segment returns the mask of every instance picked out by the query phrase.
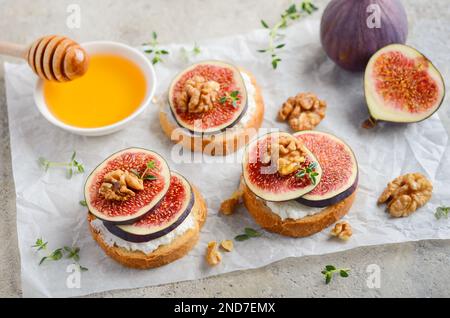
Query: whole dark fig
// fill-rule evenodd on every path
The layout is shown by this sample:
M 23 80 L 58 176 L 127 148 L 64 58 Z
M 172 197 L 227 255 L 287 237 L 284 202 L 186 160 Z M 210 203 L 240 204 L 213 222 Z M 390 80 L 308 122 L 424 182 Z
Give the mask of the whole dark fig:
M 332 0 L 326 8 L 323 14 L 321 22 L 321 42 L 324 49 L 328 56 L 337 64 L 343 68 L 350 71 L 362 71 L 373 54 L 381 48 L 389 44 L 396 43 L 404 44 L 406 40 L 408 31 L 408 25 L 406 13 L 402 4 L 399 0 Z

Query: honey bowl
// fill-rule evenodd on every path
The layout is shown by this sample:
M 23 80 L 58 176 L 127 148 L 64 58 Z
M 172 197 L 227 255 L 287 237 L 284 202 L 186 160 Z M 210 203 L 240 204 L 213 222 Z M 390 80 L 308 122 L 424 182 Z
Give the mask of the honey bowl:
M 36 84 L 34 94 L 34 99 L 40 113 L 50 122 L 54 125 L 75 134 L 87 136 L 98 136 L 110 134 L 124 128 L 143 112 L 150 103 L 154 95 L 157 83 L 154 68 L 145 55 L 136 49 L 121 43 L 106 41 L 85 42 L 82 46 L 90 57 L 89 69 L 85 75 L 70 82 L 63 83 L 51 82 L 39 79 Z

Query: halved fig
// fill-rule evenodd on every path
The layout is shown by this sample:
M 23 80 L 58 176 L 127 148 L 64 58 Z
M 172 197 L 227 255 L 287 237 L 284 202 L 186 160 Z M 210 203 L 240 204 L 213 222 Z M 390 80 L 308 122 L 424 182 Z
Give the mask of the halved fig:
M 92 172 L 87 179 L 84 190 L 85 199 L 90 212 L 103 221 L 110 222 L 117 224 L 128 224 L 133 223 L 143 217 L 148 213 L 158 204 L 168 191 L 170 184 L 170 170 L 165 160 L 158 154 L 150 150 L 139 148 L 129 148 L 120 151 L 109 157 L 96 168 Z M 152 176 L 143 180 L 143 189 L 135 192 L 129 199 L 121 201 L 117 200 L 107 199 L 100 193 L 100 189 L 104 182 L 105 176 L 109 173 L 118 170 L 140 174 L 146 172 L 146 176 Z M 148 163 L 151 163 L 152 168 L 148 169 Z
M 235 125 L 241 118 L 247 110 L 247 93 L 244 81 L 238 68 L 228 63 L 220 61 L 204 61 L 195 64 L 189 67 L 176 76 L 169 87 L 168 100 L 172 114 L 179 125 L 193 133 L 197 133 L 212 134 L 220 132 Z M 207 85 L 202 88 L 201 81 Z M 194 108 L 204 106 L 203 110 Z M 199 87 L 195 87 L 194 83 L 197 83 Z
M 267 201 L 286 201 L 298 198 L 313 190 L 320 182 L 322 174 L 322 170 L 320 164 L 317 159 L 308 148 L 302 145 L 302 155 L 304 159 L 293 172 L 286 175 L 280 173 L 276 159 L 267 160 L 268 150 L 271 146 L 277 143 L 283 138 L 291 138 L 295 140 L 295 137 L 288 133 L 282 132 L 274 132 L 262 136 L 252 141 L 247 147 L 244 154 L 243 163 L 243 177 L 246 184 L 251 191 L 257 196 Z M 275 154 L 278 158 L 282 157 L 281 150 L 280 153 Z
M 130 225 L 116 225 L 111 223 L 105 222 L 105 227 L 113 234 L 127 241 L 134 242 L 147 242 L 165 235 L 172 231 L 184 221 L 191 211 L 195 200 L 193 191 L 189 183 L 184 177 L 177 173 L 171 172 L 170 186 L 168 191 L 159 205 L 143 218 L 136 222 Z
M 358 166 L 357 161 L 353 152 L 347 144 L 337 137 L 327 133 L 316 131 L 304 131 L 293 134 L 302 141 L 311 152 L 315 155 L 319 162 L 322 169 L 322 179 L 312 191 L 297 199 L 302 204 L 313 207 L 325 207 L 340 202 L 349 196 L 356 190 L 358 182 Z
M 408 123 L 421 121 L 429 117 L 438 110 L 445 96 L 445 87 L 443 79 L 440 73 L 431 62 L 422 54 L 413 48 L 402 44 L 391 44 L 379 50 L 371 57 L 365 71 L 364 83 L 366 100 L 371 118 L 362 125 L 366 128 L 374 127 L 378 120 L 402 123 Z

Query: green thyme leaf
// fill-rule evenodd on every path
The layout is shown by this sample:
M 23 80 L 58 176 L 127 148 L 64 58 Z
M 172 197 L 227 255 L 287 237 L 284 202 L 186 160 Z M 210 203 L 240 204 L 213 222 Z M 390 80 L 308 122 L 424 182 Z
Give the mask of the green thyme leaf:
M 236 241 L 243 241 L 247 240 L 251 238 L 254 238 L 262 236 L 262 233 L 252 228 L 247 227 L 247 228 L 244 229 L 244 234 L 237 235 L 235 238 Z
M 325 280 L 326 284 L 329 284 L 331 281 L 332 277 L 332 273 L 330 272 L 326 272 L 325 275 Z
M 38 238 L 35 243 L 32 247 L 32 248 L 36 248 L 37 252 L 38 251 L 46 249 L 48 242 L 43 242 L 45 241 L 41 238 Z
M 437 208 L 436 209 L 435 214 L 434 214 L 437 220 L 438 218 L 438 220 L 442 218 L 448 218 L 450 211 L 450 206 L 441 206 Z
M 256 230 L 251 228 L 247 228 L 249 227 L 245 228 L 245 234 L 249 236 L 250 237 L 260 237 L 262 234 Z
M 345 270 L 340 270 L 339 272 L 341 277 L 344 277 L 345 278 L 349 276 L 348 272 Z
M 79 203 L 81 206 L 86 207 L 87 207 L 87 203 L 86 200 L 80 200 Z
M 42 257 L 39 263 L 40 266 L 47 258 L 46 255 L 45 257 Z
M 250 239 L 250 237 L 249 236 L 245 234 L 240 234 L 242 235 L 237 235 L 235 238 L 236 241 L 244 241 Z
M 219 99 L 219 103 L 224 104 L 228 99 L 233 106 L 233 107 L 237 107 L 237 103 L 240 99 L 239 96 L 239 92 L 240 91 L 236 90 L 231 92 L 230 93 L 223 96 Z
M 148 169 L 152 169 L 156 167 L 154 166 L 156 166 L 154 161 L 153 160 L 146 163 L 148 164 L 146 165 Z
M 302 169 L 303 170 L 298 171 L 296 175 L 297 178 L 302 178 L 306 175 L 306 171 Z
M 143 180 L 156 180 L 157 178 L 155 176 L 151 175 L 147 175 L 145 176 L 144 176 Z
M 263 20 L 261 20 L 261 23 L 263 27 L 268 29 L 269 27 L 269 25 Z
M 349 276 L 349 273 L 350 269 L 342 268 L 336 268 L 335 266 L 331 265 L 326 265 L 324 269 L 321 272 L 321 274 L 323 274 L 325 278 L 325 283 L 328 284 L 330 283 L 333 277 L 334 273 L 339 273 L 339 276 L 345 278 Z
M 236 91 L 232 91 L 230 94 L 230 97 L 235 98 L 237 98 L 239 94 L 239 91 L 235 90 Z
M 272 64 L 273 69 L 277 69 L 278 63 L 275 59 L 274 61 L 273 59 Z
M 199 55 L 201 53 L 201 49 L 196 42 L 195 44 L 194 42 L 194 46 L 192 50 L 193 55 Z
M 79 266 L 80 271 L 85 272 L 83 271 L 88 271 L 88 268 L 82 266 L 78 264 Z
M 286 10 L 286 14 L 289 14 L 287 15 L 295 13 L 297 10 L 296 6 L 297 5 L 293 4 Z
M 39 165 L 46 171 L 49 169 L 49 165 L 50 165 L 49 161 L 42 157 L 41 156 L 38 160 Z

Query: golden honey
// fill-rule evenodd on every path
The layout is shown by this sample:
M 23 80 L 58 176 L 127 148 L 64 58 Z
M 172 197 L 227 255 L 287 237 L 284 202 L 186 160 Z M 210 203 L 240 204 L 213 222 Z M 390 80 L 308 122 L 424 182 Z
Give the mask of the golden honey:
M 62 83 L 46 81 L 43 88 L 45 100 L 51 113 L 61 121 L 69 125 L 84 128 L 96 128 L 114 124 L 124 119 L 136 111 L 145 98 L 147 85 L 144 73 L 135 63 L 123 57 L 115 55 L 97 54 L 90 57 L 89 69 L 85 75 L 73 81 Z

